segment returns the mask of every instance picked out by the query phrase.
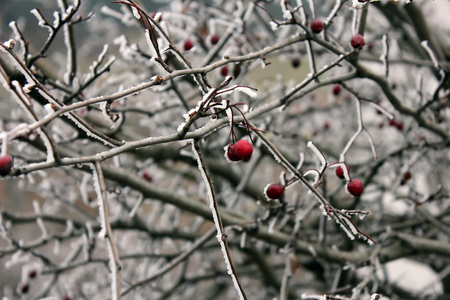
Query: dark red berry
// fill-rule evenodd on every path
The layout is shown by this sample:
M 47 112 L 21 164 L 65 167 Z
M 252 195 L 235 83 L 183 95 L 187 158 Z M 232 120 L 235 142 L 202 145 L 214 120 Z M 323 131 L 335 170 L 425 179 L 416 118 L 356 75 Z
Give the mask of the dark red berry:
M 240 140 L 234 144 L 234 149 L 235 153 L 240 159 L 244 161 L 248 161 L 250 159 L 253 152 L 253 146 L 246 140 Z
M 147 182 L 151 182 L 153 181 L 153 177 L 146 171 L 145 170 L 142 174 L 142 176 Z
M 348 182 L 347 187 L 348 192 L 354 196 L 357 197 L 361 195 L 364 189 L 364 186 L 362 182 L 358 179 L 352 179 L 352 180 Z
M 211 36 L 210 40 L 212 45 L 216 45 L 219 41 L 220 38 L 219 37 L 217 34 L 215 34 Z
M 72 298 L 66 294 L 63 296 L 63 300 L 72 300 Z
M 192 41 L 188 39 L 188 40 L 185 41 L 184 46 L 184 50 L 187 51 L 191 50 L 192 49 L 194 45 Z
M 1 176 L 5 176 L 7 175 L 11 172 L 12 166 L 12 157 L 9 155 L 5 155 L 1 157 L 0 158 L 0 174 Z
M 226 65 L 222 67 L 220 71 L 221 75 L 225 77 L 228 75 L 229 70 L 227 66 Z
M 298 58 L 294 58 L 291 60 L 291 64 L 294 68 L 298 68 L 300 65 L 300 59 Z
M 323 128 L 325 131 L 329 129 L 330 127 L 330 123 L 327 121 L 325 121 L 323 125 Z
M 342 179 L 346 176 L 344 176 L 344 171 L 342 167 L 340 166 L 338 166 L 335 171 L 336 175 L 340 178 Z M 347 164 L 345 164 L 345 165 L 349 174 L 350 170 Z
M 30 278 L 34 278 L 38 275 L 37 274 L 36 270 L 30 270 L 28 273 L 28 277 Z
M 268 185 L 265 190 L 265 194 L 268 198 L 273 199 L 278 199 L 282 197 L 284 192 L 284 188 L 280 185 L 275 183 Z
M 412 176 L 410 172 L 408 171 L 403 174 L 403 178 L 405 181 L 409 180 Z
M 403 130 L 403 123 L 401 121 L 397 121 L 395 125 L 398 130 L 401 131 Z
M 365 45 L 365 42 L 363 36 L 359 34 L 357 34 L 352 37 L 350 42 L 352 47 L 356 49 L 361 47 Z
M 340 94 L 341 90 L 341 86 L 339 84 L 335 84 L 333 87 L 332 91 L 333 95 L 338 96 Z
M 21 286 L 21 292 L 24 294 L 28 293 L 29 289 L 29 284 L 25 283 Z
M 396 126 L 397 123 L 395 119 L 390 119 L 389 121 L 389 125 L 392 126 Z
M 226 154 L 227 156 L 230 161 L 240 161 L 241 159 L 236 155 L 235 148 L 235 144 L 229 144 L 227 148 L 227 152 Z
M 310 27 L 313 32 L 317 34 L 321 32 L 324 28 L 324 25 L 322 21 L 318 19 L 316 19 L 311 22 Z

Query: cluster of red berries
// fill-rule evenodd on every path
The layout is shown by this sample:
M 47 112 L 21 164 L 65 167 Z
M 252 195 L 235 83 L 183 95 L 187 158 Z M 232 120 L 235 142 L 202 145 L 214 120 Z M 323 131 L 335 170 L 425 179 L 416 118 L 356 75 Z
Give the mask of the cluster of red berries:
M 3 176 L 7 176 L 11 171 L 12 167 L 12 157 L 9 155 L 5 155 L 1 157 L 0 158 L 0 176 L 5 177 Z
M 231 161 L 249 161 L 253 152 L 253 147 L 251 143 L 246 140 L 241 139 L 235 143 L 227 145 L 226 150 L 226 158 L 228 158 L 230 162 Z
M 400 121 L 395 119 L 391 119 L 390 121 L 389 119 L 389 126 L 395 127 L 400 131 L 404 130 L 403 129 L 403 122 Z
M 352 195 L 356 197 L 360 196 L 364 190 L 364 186 L 360 179 L 350 179 L 350 181 L 348 182 L 346 187 L 348 192 Z M 335 171 L 336 175 L 337 176 L 342 179 L 346 178 L 345 177 L 343 168 L 340 166 L 338 166 Z M 349 174 L 350 170 L 347 164 L 345 164 L 345 165 Z

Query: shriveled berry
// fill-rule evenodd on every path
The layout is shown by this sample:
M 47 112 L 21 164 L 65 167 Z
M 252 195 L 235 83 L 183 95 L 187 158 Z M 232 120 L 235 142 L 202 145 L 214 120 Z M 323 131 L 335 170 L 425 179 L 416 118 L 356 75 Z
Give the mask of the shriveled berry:
M 219 41 L 220 38 L 219 37 L 217 34 L 215 34 L 211 36 L 210 40 L 212 45 L 216 45 Z
M 298 68 L 300 65 L 300 59 L 298 58 L 294 58 L 291 60 L 291 64 L 294 68 Z
M 278 199 L 282 197 L 284 192 L 284 188 L 280 185 L 276 183 L 275 183 L 268 185 L 265 190 L 265 194 L 268 198 L 273 199 Z
M 311 22 L 310 27 L 313 32 L 317 34 L 321 32 L 324 28 L 324 25 L 322 21 L 318 19 L 316 19 Z
M 192 41 L 188 39 L 188 40 L 185 41 L 184 46 L 184 50 L 187 51 L 191 50 L 192 49 L 194 45 Z
M 221 75 L 225 77 L 227 76 L 229 71 L 228 66 L 226 66 L 226 65 L 222 67 L 220 71 Z
M 412 177 L 411 173 L 408 171 L 406 171 L 403 175 L 403 179 L 408 180 Z
M 342 167 L 340 166 L 338 166 L 335 171 L 336 175 L 340 178 L 342 179 L 346 176 L 344 176 L 344 171 Z M 347 164 L 345 164 L 345 165 L 347 169 L 347 173 L 351 172 L 350 171 L 350 170 Z
M 234 144 L 234 149 L 235 153 L 240 159 L 244 161 L 248 161 L 250 159 L 253 152 L 253 147 L 250 142 L 249 142 L 246 140 L 240 140 Z
M 236 155 L 235 148 L 235 144 L 229 144 L 227 148 L 227 154 L 226 152 L 227 158 L 231 161 L 240 161 L 241 159 Z
M 0 174 L 1 176 L 5 176 L 9 174 L 11 172 L 12 166 L 12 157 L 8 154 L 1 157 L 0 158 Z
M 390 119 L 389 121 L 389 125 L 392 126 L 396 126 L 397 121 L 394 119 Z
M 325 121 L 323 125 L 323 128 L 326 132 L 330 127 L 330 123 L 327 121 Z
M 401 121 L 397 121 L 395 125 L 398 130 L 401 131 L 403 130 L 403 123 Z
M 364 189 L 364 186 L 362 182 L 358 179 L 353 179 L 348 182 L 347 187 L 348 192 L 354 196 L 357 197 L 361 195 Z
M 332 89 L 332 91 L 333 95 L 338 96 L 340 94 L 341 90 L 341 86 L 339 84 L 335 84 Z
M 142 174 L 142 176 L 147 182 L 151 182 L 153 181 L 153 177 L 146 171 L 145 170 Z
M 352 47 L 356 49 L 361 47 L 365 45 L 365 42 L 363 36 L 359 34 L 357 34 L 352 37 L 350 42 Z

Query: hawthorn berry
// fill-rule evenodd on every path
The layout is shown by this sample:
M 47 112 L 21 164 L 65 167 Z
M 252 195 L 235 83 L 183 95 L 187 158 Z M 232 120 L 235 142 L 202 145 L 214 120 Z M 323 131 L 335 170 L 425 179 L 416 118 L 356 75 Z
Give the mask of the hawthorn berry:
M 234 144 L 234 150 L 237 157 L 244 161 L 248 161 L 250 159 L 253 152 L 253 147 L 250 142 L 249 142 L 246 140 L 240 140 Z
M 322 21 L 318 19 L 316 19 L 312 21 L 310 25 L 311 30 L 316 34 L 320 33 L 324 28 L 324 25 Z
M 34 278 L 38 275 L 37 274 L 36 270 L 30 270 L 28 273 L 28 277 L 30 278 Z
M 28 293 L 29 289 L 29 285 L 28 283 L 24 283 L 21 287 L 21 292 L 24 294 Z
M 270 199 L 278 199 L 282 197 L 284 192 L 284 188 L 280 185 L 276 183 L 272 183 L 274 184 L 271 184 L 266 187 L 264 192 L 266 196 Z
M 187 51 L 191 50 L 192 49 L 194 45 L 192 41 L 189 39 L 185 41 L 184 46 L 184 50 Z
M 142 174 L 142 176 L 147 182 L 151 182 L 153 181 L 153 177 L 146 171 L 145 170 Z
M 354 196 L 357 197 L 361 195 L 364 189 L 364 186 L 362 182 L 358 179 L 353 179 L 348 182 L 347 187 L 348 192 Z
M 226 149 L 226 157 L 231 161 L 240 161 L 241 159 L 236 155 L 235 148 L 235 144 L 229 144 Z
M 332 91 L 333 95 L 338 96 L 340 94 L 341 90 L 341 86 L 339 84 L 335 84 L 332 89 Z
M 9 174 L 12 168 L 12 157 L 9 155 L 5 155 L 1 157 L 0 158 L 0 175 L 4 177 L 5 176 Z
M 365 42 L 363 36 L 359 34 L 357 34 L 352 37 L 350 42 L 352 47 L 356 49 L 361 47 L 365 45 Z
M 342 167 L 340 166 L 338 166 L 335 171 L 336 175 L 337 176 L 342 179 L 346 176 L 344 176 L 344 171 Z M 349 174 L 350 170 L 347 164 L 345 164 L 345 165 L 347 169 L 347 174 L 348 172 Z
M 210 41 L 212 45 L 216 45 L 219 41 L 220 38 L 219 37 L 217 34 L 215 34 L 211 36 Z
M 220 71 L 221 75 L 225 77 L 228 75 L 229 70 L 227 66 L 226 65 L 222 67 Z
M 389 121 L 389 125 L 392 126 L 396 126 L 396 122 L 397 123 L 395 119 L 390 119 Z
M 395 125 L 398 130 L 401 131 L 403 130 L 403 123 L 401 121 L 397 121 Z
M 300 65 L 300 59 L 298 58 L 294 58 L 291 60 L 291 64 L 294 68 L 298 68 Z

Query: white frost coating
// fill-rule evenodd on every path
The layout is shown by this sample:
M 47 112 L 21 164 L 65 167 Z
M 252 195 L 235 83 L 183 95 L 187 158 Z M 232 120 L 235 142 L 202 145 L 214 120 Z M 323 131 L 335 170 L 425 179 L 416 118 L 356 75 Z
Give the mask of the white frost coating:
M 53 14 L 54 18 L 53 27 L 55 27 L 55 28 L 60 26 L 61 15 L 60 12 L 56 12 L 56 10 Z
M 427 40 L 425 40 L 421 42 L 421 46 L 426 50 L 435 67 L 435 68 L 439 69 L 441 68 L 433 50 L 430 48 Z
M 46 27 L 47 22 L 45 20 L 41 14 L 37 9 L 33 9 L 29 12 L 32 14 L 38 19 L 38 25 L 42 27 Z M 47 30 L 48 28 L 51 32 L 51 29 L 47 27 Z
M 320 177 L 320 173 L 316 170 L 314 169 L 310 169 L 312 170 L 308 170 L 302 175 L 305 177 L 310 176 L 308 175 L 312 175 L 314 179 L 313 182 L 314 185 L 318 183 Z
M 115 253 L 112 243 L 107 243 L 107 249 L 109 261 L 109 267 L 111 271 L 111 299 L 116 300 L 120 299 L 120 285 L 118 271 L 119 273 L 118 265 L 116 264 Z
M 337 224 L 341 225 L 340 226 L 350 239 L 353 240 L 355 239 L 355 236 L 343 225 L 337 217 L 335 219 Z M 345 220 L 347 219 L 345 218 L 340 218 Z
M 15 40 L 11 39 L 10 39 L 2 44 L 4 45 L 4 46 L 11 50 L 12 49 L 15 47 Z
M 308 250 L 315 259 L 317 257 L 317 253 L 315 249 L 312 245 L 309 245 L 308 248 Z
M 15 66 L 17 70 L 19 70 L 26 80 L 25 86 L 29 85 L 33 85 L 35 81 L 34 81 L 32 77 L 27 71 L 23 69 L 22 65 L 13 57 L 12 57 L 10 52 L 2 47 L 0 47 L 0 51 L 4 53 L 9 57 L 10 57 L 10 62 Z M 6 82 L 5 84 L 4 82 L 6 88 L 9 89 L 9 87 Z
M 101 240 L 105 240 L 105 237 L 107 233 L 106 230 L 107 227 L 106 222 L 105 209 L 104 205 L 104 201 L 102 201 L 102 196 L 103 198 L 101 187 L 100 189 L 99 175 L 94 165 L 90 165 L 93 171 L 93 175 L 94 189 L 97 195 L 98 200 L 99 210 L 101 229 L 98 235 Z
M 302 294 L 301 297 L 301 299 L 307 299 L 312 300 L 310 299 L 321 300 L 327 300 L 327 296 L 325 295 L 316 295 Z
M 286 5 L 286 1 L 284 0 L 280 0 L 280 4 L 283 15 L 284 20 L 285 19 L 289 19 L 287 20 L 291 19 L 291 14 L 289 10 L 287 9 Z
M 301 152 L 299 154 L 299 162 L 297 166 L 297 170 L 300 170 L 303 165 L 304 161 L 304 154 L 305 153 Z
M 371 295 L 371 300 L 375 300 L 379 298 L 380 296 L 380 294 L 375 293 Z
M 141 205 L 144 199 L 143 195 L 141 194 L 140 193 L 138 200 L 132 210 L 130 211 L 129 216 L 131 218 L 133 218 L 136 214 L 137 211 Z
M 141 19 L 141 17 L 138 10 L 133 6 L 131 6 L 132 12 L 135 18 L 139 20 Z
M 278 24 L 273 21 L 272 21 L 268 24 L 270 24 L 272 30 L 275 31 L 279 29 L 279 28 Z
M 231 264 L 227 249 L 224 241 L 222 238 L 223 233 L 219 222 L 218 213 L 215 208 L 214 203 L 213 192 L 209 183 L 209 181 L 204 169 L 203 168 L 199 154 L 195 148 L 194 140 L 191 140 L 193 153 L 198 164 L 198 168 L 201 174 L 203 180 L 206 185 L 207 191 L 208 196 L 210 201 L 210 207 L 212 214 L 217 233 L 216 237 L 220 244 L 226 266 L 227 270 L 227 273 L 231 276 L 233 284 L 239 295 L 239 299 L 243 300 L 245 299 L 244 295 L 243 295 L 236 277 L 232 270 Z
M 270 221 L 268 229 L 268 234 L 271 235 L 273 234 L 274 227 L 277 220 L 277 218 L 274 218 L 274 219 Z
M 307 144 L 307 147 L 311 149 L 317 155 L 320 160 L 321 165 L 320 168 L 320 172 L 321 174 L 324 170 L 326 166 L 326 160 L 322 153 L 320 151 L 312 142 L 313 141 L 309 141 Z
M 241 248 L 244 249 L 245 249 L 246 241 L 247 234 L 246 231 L 244 231 L 241 236 L 240 245 Z

